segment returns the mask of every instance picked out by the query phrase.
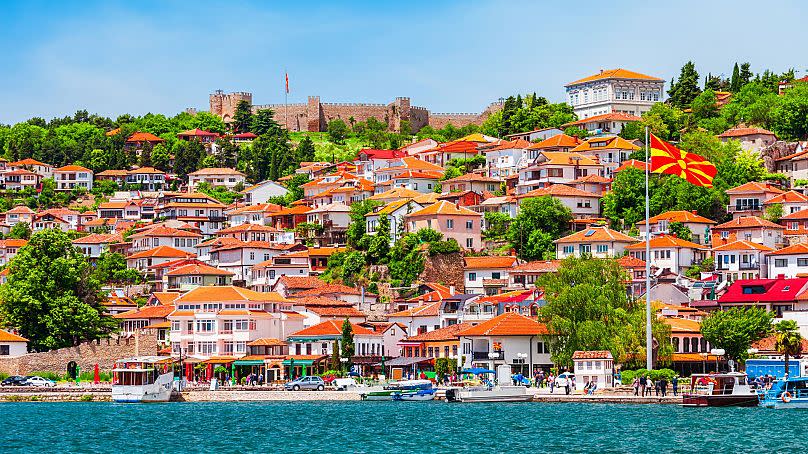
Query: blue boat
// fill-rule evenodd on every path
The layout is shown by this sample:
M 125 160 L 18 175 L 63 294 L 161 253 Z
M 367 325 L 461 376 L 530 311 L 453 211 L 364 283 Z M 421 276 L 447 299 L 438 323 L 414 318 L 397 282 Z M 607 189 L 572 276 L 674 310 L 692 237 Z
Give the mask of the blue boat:
M 775 381 L 769 390 L 761 392 L 760 397 L 760 404 L 767 408 L 783 409 L 786 408 L 808 408 L 808 377 L 798 377 Z

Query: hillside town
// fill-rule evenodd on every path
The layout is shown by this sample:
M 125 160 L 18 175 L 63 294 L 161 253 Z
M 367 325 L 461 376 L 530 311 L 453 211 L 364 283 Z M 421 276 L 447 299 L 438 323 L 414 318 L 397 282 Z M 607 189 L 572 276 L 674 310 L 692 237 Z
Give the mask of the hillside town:
M 181 359 L 187 380 L 202 383 L 222 373 L 235 380 L 258 376 L 267 383 L 341 370 L 366 377 L 406 378 L 418 373 L 477 368 L 495 371 L 502 364 L 531 379 L 574 370 L 579 382 L 611 387 L 619 370 L 641 369 L 645 357 L 644 300 L 651 293 L 655 363 L 680 375 L 729 369 L 728 362 L 749 357 L 781 358 L 772 329 L 757 334 L 738 355 L 715 343 L 715 328 L 702 330 L 702 322 L 737 308 L 759 308 L 771 315 L 768 323 L 791 320 L 803 337 L 808 331 L 808 123 L 785 126 L 775 114 L 807 98 L 808 78 L 745 75 L 739 81 L 708 77 L 703 91 L 687 64 L 672 87 L 665 79 L 626 69 L 599 70 L 564 85 L 565 103 L 552 104 L 534 94 L 504 99 L 454 125 L 400 98 L 378 112 L 397 112 L 388 118 L 343 116 L 338 108 L 315 101 L 288 114 L 283 105 L 251 106 L 252 98 L 211 95 L 211 111 L 181 113 L 188 130 L 170 131 L 167 118 L 108 122 L 85 114 L 52 127 L 40 120 L 0 129 L 0 184 L 4 191 L 0 215 L 0 368 L 14 374 L 14 359 L 104 339 L 138 339 L 140 352 Z M 713 162 L 719 170 L 711 188 L 691 186 L 680 177 L 650 173 L 650 219 L 645 219 L 646 131 Z M 599 343 L 563 330 L 583 330 L 589 308 L 570 315 L 572 289 L 586 273 L 605 279 L 574 302 L 628 308 L 621 326 L 603 325 L 614 335 Z M 83 314 L 61 326 L 55 313 Z M 97 140 L 80 153 L 84 132 Z M 771 116 L 750 107 L 770 102 Z M 620 295 L 603 302 L 615 282 Z M 58 135 L 70 128 L 75 133 L 70 140 Z

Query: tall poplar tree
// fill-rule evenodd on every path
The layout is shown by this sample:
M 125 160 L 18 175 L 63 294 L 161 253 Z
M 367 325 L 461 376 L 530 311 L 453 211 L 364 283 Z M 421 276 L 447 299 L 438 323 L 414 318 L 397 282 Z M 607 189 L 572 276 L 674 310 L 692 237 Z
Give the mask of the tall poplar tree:
M 682 68 L 680 74 L 679 79 L 672 83 L 668 93 L 670 97 L 670 103 L 675 106 L 681 108 L 688 108 L 695 97 L 699 95 L 701 91 L 699 87 L 699 76 L 692 61 L 688 61 Z

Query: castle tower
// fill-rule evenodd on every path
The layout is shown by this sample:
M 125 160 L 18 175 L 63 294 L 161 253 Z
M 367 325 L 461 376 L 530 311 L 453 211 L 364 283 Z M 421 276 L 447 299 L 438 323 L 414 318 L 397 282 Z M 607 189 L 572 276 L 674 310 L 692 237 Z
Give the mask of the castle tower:
M 306 113 L 307 121 L 307 131 L 312 132 L 317 132 L 324 131 L 325 123 L 321 104 L 319 96 L 308 96 Z
M 210 95 L 210 112 L 221 117 L 225 123 L 232 121 L 237 106 L 240 101 L 246 101 L 252 106 L 252 94 L 248 92 L 234 92 L 226 95 L 222 90 L 215 90 L 217 91 Z

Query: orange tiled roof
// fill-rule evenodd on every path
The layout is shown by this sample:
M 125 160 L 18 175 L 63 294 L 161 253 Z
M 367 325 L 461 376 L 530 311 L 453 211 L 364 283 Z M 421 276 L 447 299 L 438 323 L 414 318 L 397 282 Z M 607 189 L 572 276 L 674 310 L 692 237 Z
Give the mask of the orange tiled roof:
M 627 121 L 638 122 L 643 119 L 634 115 L 617 112 L 612 113 L 608 113 L 585 118 L 562 125 L 562 127 L 581 125 L 588 123 L 603 121 Z
M 749 193 L 766 192 L 778 194 L 782 194 L 784 191 L 777 187 L 768 183 L 754 182 L 749 182 L 736 187 L 726 190 L 726 194 L 738 194 Z
M 543 151 L 539 154 L 545 157 L 546 161 L 537 163 L 536 165 L 548 164 L 553 165 L 563 165 L 586 166 L 596 166 L 601 165 L 592 158 L 579 153 L 555 151 Z
M 343 321 L 339 320 L 329 320 L 301 330 L 292 334 L 291 337 L 329 336 L 342 335 L 342 327 Z M 354 335 L 377 335 L 374 331 L 368 329 L 357 324 L 351 324 Z
M 547 260 L 545 261 L 533 261 L 518 265 L 512 268 L 509 272 L 532 272 L 543 273 L 556 272 L 559 268 L 561 264 L 561 260 Z
M 201 234 L 196 233 L 185 230 L 178 229 L 165 226 L 158 226 L 151 229 L 145 230 L 131 235 L 130 238 L 135 239 L 146 237 L 158 236 L 167 237 L 181 237 L 202 238 Z
M 572 359 L 612 359 L 613 357 L 610 351 L 604 350 L 600 350 L 596 351 L 575 351 L 573 354 Z
M 724 251 L 747 250 L 755 250 L 769 252 L 774 251 L 774 249 L 760 244 L 749 241 L 743 240 L 738 240 L 721 245 L 713 247 L 711 251 Z
M 127 259 L 134 259 L 154 257 L 163 258 L 183 258 L 196 257 L 196 254 L 179 250 L 169 246 L 159 246 L 148 250 L 135 253 L 127 257 Z
M 216 301 L 214 302 L 237 301 L 266 302 L 291 302 L 275 292 L 258 292 L 241 287 L 231 286 L 203 286 L 189 291 L 175 300 L 175 304 L 203 302 Z
M 763 202 L 765 206 L 766 205 L 778 203 L 801 203 L 808 202 L 808 197 L 798 192 L 791 190 L 788 191 L 773 197 Z
M 287 343 L 278 339 L 274 338 L 260 338 L 247 343 L 247 346 L 286 346 Z
M 189 175 L 199 176 L 200 175 L 239 175 L 244 176 L 244 174 L 235 169 L 222 167 L 218 168 L 210 167 L 212 168 L 206 168 L 200 169 L 194 172 L 189 173 Z
M 392 313 L 387 316 L 389 317 L 422 317 L 435 316 L 439 315 L 440 305 L 441 307 L 441 300 L 436 302 L 432 303 L 414 307 L 406 310 Z
M 707 247 L 699 244 L 693 243 L 671 235 L 661 235 L 655 237 L 650 240 L 650 248 L 679 248 L 702 249 L 707 249 Z M 627 246 L 626 249 L 635 249 L 639 250 L 645 248 L 646 241 L 643 241 Z
M 569 136 L 565 134 L 558 134 L 531 145 L 527 148 L 532 149 L 564 148 L 573 148 L 579 145 L 582 141 L 577 137 Z
M 649 223 L 652 224 L 663 220 L 671 222 L 690 223 L 712 224 L 716 224 L 716 222 L 690 211 L 668 211 L 654 216 L 649 219 Z M 646 225 L 644 220 L 636 223 L 636 225 L 641 226 Z
M 596 174 L 591 174 L 585 176 L 579 177 L 569 183 L 574 184 L 588 183 L 592 184 L 604 184 L 611 183 L 613 180 Z
M 5 212 L 7 214 L 35 214 L 36 212 L 30 208 L 24 205 L 19 205 Z
M 510 256 L 468 256 L 464 258 L 464 268 L 469 269 L 510 268 L 516 264 L 516 257 Z
M 81 166 L 75 165 L 68 165 L 55 169 L 54 172 L 85 172 L 92 173 L 92 171 L 91 170 Z
M 561 197 L 577 197 L 600 198 L 600 195 L 562 184 L 553 184 L 553 185 L 543 188 L 536 189 L 520 195 L 516 196 L 519 199 L 548 196 Z
M 617 259 L 617 263 L 624 268 L 630 269 L 637 268 L 643 268 L 647 265 L 645 261 L 635 257 L 629 255 L 625 255 Z
M 78 238 L 72 241 L 73 244 L 97 244 L 116 243 L 122 241 L 122 234 L 91 234 L 80 238 Z
M 137 142 L 163 142 L 166 140 L 147 132 L 136 132 L 128 138 L 126 142 L 130 143 Z
M 640 161 L 635 159 L 630 159 L 625 161 L 618 167 L 613 172 L 616 173 L 629 168 L 633 168 L 644 172 L 646 169 L 646 164 L 644 161 Z
M 245 223 L 237 226 L 231 227 L 226 228 L 218 231 L 216 235 L 221 235 L 225 234 L 245 232 L 278 232 L 279 230 L 274 227 L 256 224 Z
M 315 296 L 327 294 L 335 294 L 358 295 L 362 292 L 357 288 L 339 284 L 325 284 L 323 285 L 312 288 L 296 293 L 296 296 Z
M 366 314 L 352 306 L 338 305 L 340 306 L 322 306 L 314 305 L 312 306 L 306 306 L 306 310 L 321 316 L 329 316 L 345 318 L 346 317 L 366 317 Z
M 156 319 L 165 318 L 175 310 L 174 305 L 161 305 L 157 306 L 145 306 L 141 308 L 113 315 L 113 318 L 124 319 Z
M 284 275 L 279 278 L 278 283 L 283 283 L 286 288 L 293 289 L 310 289 L 324 286 L 326 283 L 314 276 L 294 276 Z
M 0 342 L 28 342 L 28 339 L 4 330 L 0 330 Z
M 408 217 L 444 215 L 463 216 L 481 216 L 481 214 L 463 207 L 459 207 L 453 203 L 442 200 L 409 214 Z
M 797 255 L 808 254 L 808 244 L 804 243 L 797 243 L 795 244 L 772 252 L 768 255 Z
M 546 326 L 538 321 L 515 312 L 508 312 L 481 323 L 460 333 L 463 336 L 526 336 L 545 335 L 549 333 Z
M 636 72 L 620 68 L 607 70 L 602 70 L 598 73 L 569 83 L 564 86 L 568 86 L 597 80 L 616 79 L 634 79 L 656 81 L 662 81 L 662 79 L 650 76 Z
M 217 276 L 234 276 L 232 272 L 210 266 L 209 265 L 196 263 L 197 264 L 188 264 L 171 270 L 166 274 L 169 276 L 202 275 Z
M 398 187 L 400 188 L 394 188 L 379 194 L 374 195 L 369 198 L 371 200 L 381 200 L 393 198 L 404 199 L 411 199 L 422 194 L 420 192 L 405 188 Z
M 405 339 L 408 342 L 434 342 L 458 340 L 460 336 L 460 333 L 473 326 L 469 323 L 465 322 L 447 326 Z
M 174 292 L 153 292 L 152 295 L 161 305 L 171 305 L 181 294 Z
M 609 228 L 605 226 L 591 226 L 588 228 L 571 234 L 555 241 L 555 243 L 569 243 L 592 242 L 609 242 L 636 243 L 640 240 Z
M 761 134 L 762 135 L 771 135 L 776 137 L 774 133 L 768 130 L 762 128 L 750 127 L 737 127 L 729 129 L 718 136 L 723 138 L 740 137 L 744 136 Z
M 756 216 L 743 216 L 713 227 L 715 230 L 749 228 L 754 228 L 758 227 L 778 229 L 784 229 L 784 227 L 780 225 Z
M 590 138 L 585 141 L 572 150 L 572 152 L 584 152 L 608 149 L 631 150 L 639 150 L 639 147 L 618 136 L 612 137 L 596 137 Z M 604 146 L 594 146 L 594 144 L 600 144 L 604 142 Z
M 37 166 L 52 167 L 51 165 L 43 163 L 34 159 L 30 158 L 26 158 L 21 160 L 9 163 L 8 165 L 9 167 L 32 166 Z
M 671 333 L 700 333 L 700 322 L 694 320 L 675 317 L 662 317 L 661 319 L 663 322 L 671 327 Z
M 501 180 L 473 173 L 469 173 L 444 181 L 443 184 L 457 182 L 491 182 L 500 183 Z

